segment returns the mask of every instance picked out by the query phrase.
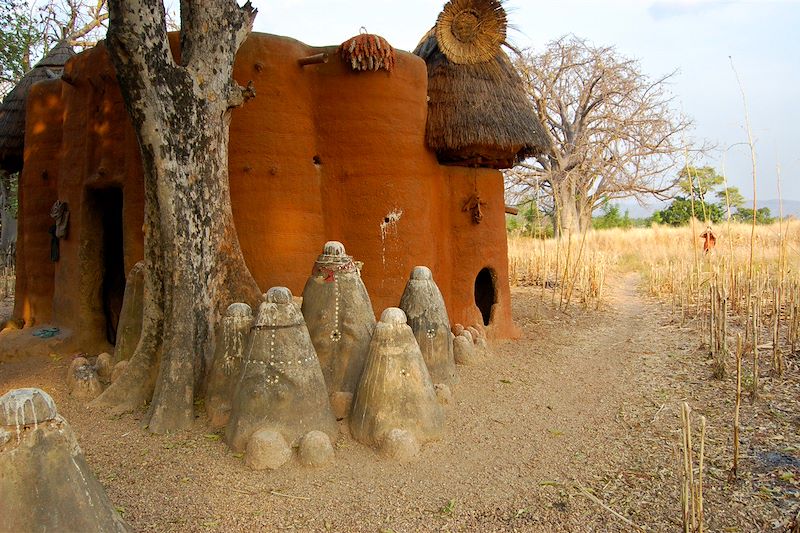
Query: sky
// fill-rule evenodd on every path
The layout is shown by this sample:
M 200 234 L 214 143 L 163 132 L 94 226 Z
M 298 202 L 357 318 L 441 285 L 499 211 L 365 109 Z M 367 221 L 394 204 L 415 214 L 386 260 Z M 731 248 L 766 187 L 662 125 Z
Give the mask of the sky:
M 506 0 L 511 26 L 510 41 L 519 48 L 543 49 L 547 42 L 572 33 L 599 46 L 615 46 L 620 55 L 640 60 L 643 72 L 653 78 L 678 70 L 669 87 L 676 97 L 676 108 L 695 120 L 693 138 L 709 141 L 720 148 L 710 159 L 697 163 L 715 166 L 720 173 L 724 170 L 731 185 L 738 186 L 746 197 L 752 198 L 752 165 L 747 142 L 743 98 L 730 60 L 737 71 L 746 96 L 757 159 L 758 196 L 762 199 L 776 199 L 779 165 L 784 199 L 800 200 L 800 104 L 800 1 L 678 0 L 591 0 Z M 441 0 L 251 0 L 259 10 L 254 30 L 292 37 L 312 45 L 336 45 L 358 33 L 361 27 L 387 38 L 394 47 L 411 51 L 434 23 L 445 2 Z

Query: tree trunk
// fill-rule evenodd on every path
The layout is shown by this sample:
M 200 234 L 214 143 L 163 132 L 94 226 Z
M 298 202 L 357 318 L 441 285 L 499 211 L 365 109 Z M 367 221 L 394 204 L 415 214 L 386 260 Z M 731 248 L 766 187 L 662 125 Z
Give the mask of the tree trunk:
M 249 33 L 256 13 L 249 3 L 240 8 L 234 0 L 182 1 L 181 63 L 176 65 L 168 44 L 163 3 L 144 0 L 111 0 L 108 46 L 129 114 L 136 130 L 142 155 L 145 191 L 145 280 L 142 336 L 126 372 L 93 404 L 119 412 L 136 408 L 151 399 L 146 425 L 152 433 L 163 433 L 188 427 L 193 423 L 193 403 L 212 352 L 215 326 L 226 306 L 234 302 L 257 303 L 260 292 L 244 262 L 232 217 L 228 177 L 228 146 L 231 109 L 243 104 L 247 92 L 232 81 L 233 60 L 239 47 Z
M 556 236 L 578 233 L 581 229 L 581 221 L 576 188 L 573 182 L 568 176 L 564 176 L 552 181 L 552 187 L 555 203 L 554 231 Z
M 17 220 L 12 209 L 12 177 L 4 171 L 0 169 L 0 265 L 9 267 L 13 265 L 14 259 L 14 251 L 17 239 Z

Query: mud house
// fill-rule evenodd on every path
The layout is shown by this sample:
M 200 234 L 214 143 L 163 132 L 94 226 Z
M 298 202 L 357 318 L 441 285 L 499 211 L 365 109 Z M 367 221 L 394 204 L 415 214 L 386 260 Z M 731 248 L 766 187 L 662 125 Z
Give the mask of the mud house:
M 498 170 L 539 148 L 540 135 L 518 79 L 500 46 L 505 37 L 505 13 L 473 11 L 437 26 L 439 36 L 449 31 L 465 45 L 450 59 L 435 29 L 424 38 L 417 55 L 396 51 L 391 70 L 355 71 L 337 47 L 315 48 L 285 37 L 253 33 L 236 56 L 235 77 L 242 86 L 252 81 L 258 96 L 234 112 L 230 130 L 230 183 L 234 218 L 247 264 L 262 289 L 283 284 L 299 295 L 324 241 L 341 240 L 356 259 L 364 262 L 363 277 L 378 315 L 386 307 L 397 305 L 411 269 L 418 264 L 430 267 L 443 294 L 452 323 L 485 324 L 493 337 L 513 336 L 508 278 L 503 177 Z M 21 179 L 16 314 L 30 325 L 50 323 L 71 329 L 87 349 L 113 341 L 127 273 L 143 254 L 143 184 L 139 151 L 107 52 L 102 44 L 69 60 L 60 79 L 44 80 L 32 86 L 28 95 L 24 166 Z M 492 53 L 476 62 L 465 43 L 481 35 L 480 16 L 502 17 L 502 36 L 490 42 Z M 58 261 L 52 261 L 51 207 L 57 200 L 68 205 L 69 219 L 65 237 L 58 240 Z M 500 6 L 497 2 L 448 3 L 464 12 L 462 4 Z

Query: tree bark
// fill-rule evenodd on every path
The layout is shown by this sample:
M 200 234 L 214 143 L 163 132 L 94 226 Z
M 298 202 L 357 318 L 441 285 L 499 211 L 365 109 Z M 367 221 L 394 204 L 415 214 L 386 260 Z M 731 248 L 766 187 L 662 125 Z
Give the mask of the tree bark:
M 204 377 L 206 364 L 212 353 L 215 326 L 228 304 L 241 301 L 255 305 L 261 294 L 244 261 L 232 217 L 228 176 L 228 146 L 231 109 L 243 105 L 247 92 L 232 80 L 234 56 L 251 29 L 256 12 L 249 3 L 240 8 L 234 0 L 182 1 L 181 63 L 176 63 L 169 47 L 163 3 L 144 0 L 113 0 L 109 2 L 110 19 L 107 43 L 127 108 L 136 130 L 142 155 L 145 191 L 145 280 L 142 336 L 126 372 L 93 404 L 119 412 L 134 409 L 151 399 L 146 425 L 153 434 L 188 428 L 194 420 L 194 399 Z
M 555 204 L 555 226 L 554 230 L 556 236 L 578 233 L 581 229 L 581 222 L 580 211 L 578 205 L 577 191 L 574 182 L 567 176 L 562 176 L 554 179 L 551 183 Z
M 11 246 L 16 246 L 17 234 L 17 220 L 12 211 L 11 199 L 12 191 L 12 177 L 0 168 L 0 265 L 9 267 L 13 265 L 14 258 L 13 255 L 14 251 Z

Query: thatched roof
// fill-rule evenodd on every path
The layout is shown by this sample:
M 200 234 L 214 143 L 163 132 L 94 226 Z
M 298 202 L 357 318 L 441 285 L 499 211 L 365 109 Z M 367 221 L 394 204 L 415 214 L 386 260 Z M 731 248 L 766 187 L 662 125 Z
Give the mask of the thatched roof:
M 414 53 L 426 61 L 429 81 L 428 89 L 429 103 L 426 137 L 427 145 L 436 152 L 441 163 L 498 168 L 510 168 L 519 161 L 542 151 L 546 145 L 544 132 L 525 91 L 522 80 L 501 46 L 505 39 L 506 25 L 505 14 L 498 0 L 450 0 L 434 28 L 423 38 Z M 437 35 L 450 35 L 449 53 L 444 52 Z M 474 32 L 469 29 L 470 23 L 475 23 Z M 490 35 L 484 31 L 487 27 L 491 28 Z
M 22 166 L 25 129 L 26 103 L 28 94 L 33 84 L 40 81 L 60 76 L 62 68 L 69 58 L 75 55 L 73 50 L 66 41 L 61 41 L 32 69 L 27 73 L 11 92 L 7 94 L 0 106 L 0 167 L 10 172 L 15 172 L 21 170 Z

